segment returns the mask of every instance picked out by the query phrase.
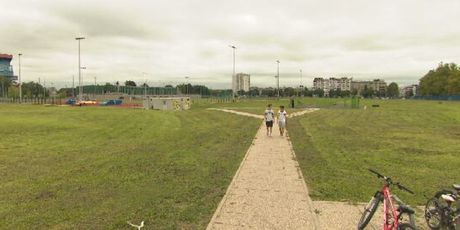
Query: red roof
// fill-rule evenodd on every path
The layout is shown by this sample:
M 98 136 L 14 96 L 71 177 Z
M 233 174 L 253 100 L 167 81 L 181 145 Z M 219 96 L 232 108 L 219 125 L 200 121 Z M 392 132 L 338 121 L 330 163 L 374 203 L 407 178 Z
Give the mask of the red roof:
M 5 54 L 0 54 L 0 58 L 8 59 L 12 59 L 13 57 L 13 55 Z

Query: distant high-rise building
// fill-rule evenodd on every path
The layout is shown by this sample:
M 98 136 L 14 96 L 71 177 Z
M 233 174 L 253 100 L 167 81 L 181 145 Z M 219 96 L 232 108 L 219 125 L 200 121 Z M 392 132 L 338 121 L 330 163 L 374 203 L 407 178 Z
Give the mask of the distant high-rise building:
M 11 66 L 11 60 L 13 59 L 13 55 L 5 54 L 0 54 L 0 77 L 5 77 L 12 80 L 17 80 L 17 78 L 18 77 L 14 76 L 12 64 Z
M 250 89 L 250 75 L 248 74 L 243 73 L 239 73 L 235 75 L 233 81 L 233 88 L 234 92 L 245 91 L 243 92 L 248 92 Z

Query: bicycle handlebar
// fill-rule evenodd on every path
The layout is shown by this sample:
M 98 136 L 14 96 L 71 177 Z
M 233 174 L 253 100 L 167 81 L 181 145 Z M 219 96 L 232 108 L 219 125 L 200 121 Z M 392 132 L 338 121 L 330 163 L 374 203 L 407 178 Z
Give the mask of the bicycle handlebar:
M 398 182 L 394 183 L 392 181 L 390 177 L 387 177 L 372 169 L 367 169 L 371 172 L 377 175 L 378 178 L 382 178 L 386 181 L 388 185 L 395 185 L 399 188 L 397 189 L 403 190 L 411 194 L 415 194 L 415 193 Z
M 402 185 L 398 182 L 397 184 L 396 182 L 396 184 L 398 188 L 407 192 L 414 195 L 415 193 L 409 189 Z
M 369 171 L 375 174 L 380 178 L 387 178 L 385 176 L 372 169 L 368 169 Z

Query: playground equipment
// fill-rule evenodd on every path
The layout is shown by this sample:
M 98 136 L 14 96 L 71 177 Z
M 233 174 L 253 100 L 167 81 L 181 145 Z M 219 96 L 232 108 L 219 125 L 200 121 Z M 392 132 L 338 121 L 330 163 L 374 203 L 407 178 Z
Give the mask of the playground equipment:
M 359 97 L 355 96 L 354 95 L 351 99 L 351 108 L 359 108 L 359 104 L 360 100 Z
M 166 98 L 158 97 L 147 97 L 143 102 L 143 106 L 145 109 L 160 110 L 187 110 L 191 108 L 191 102 L 190 97 L 170 97 Z

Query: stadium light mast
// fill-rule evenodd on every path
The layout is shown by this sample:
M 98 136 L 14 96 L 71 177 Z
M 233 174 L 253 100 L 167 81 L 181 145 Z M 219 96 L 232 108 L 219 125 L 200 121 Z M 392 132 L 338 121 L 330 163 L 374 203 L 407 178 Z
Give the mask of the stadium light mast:
M 81 71 L 82 67 L 81 67 L 80 46 L 80 41 L 86 38 L 82 37 L 77 37 L 75 38 L 78 42 L 78 67 L 79 83 L 79 100 L 82 101 L 82 96 L 83 92 L 82 85 Z
M 234 99 L 236 95 L 235 89 L 236 91 L 236 86 L 235 69 L 235 54 L 237 47 L 233 45 L 229 45 L 229 47 L 233 49 L 233 66 L 232 83 L 232 94 Z
M 186 95 L 190 94 L 189 93 L 189 86 L 188 88 L 189 82 L 189 78 L 191 78 L 187 76 L 185 77 L 186 81 Z
M 22 89 L 21 74 L 21 59 L 22 53 L 20 53 L 18 54 L 19 66 L 19 74 L 18 78 L 19 86 L 19 100 L 20 98 L 19 102 L 22 103 Z
M 299 91 L 299 96 L 302 96 L 302 91 L 304 87 L 302 83 L 302 69 L 300 69 L 300 82 L 299 89 L 300 93 Z
M 276 75 L 277 81 L 277 94 L 278 100 L 280 99 L 280 95 L 279 80 L 279 76 L 280 78 L 279 73 L 279 66 L 280 62 L 279 60 L 275 61 L 277 62 L 277 77 Z
M 147 82 L 146 75 L 148 75 L 144 72 L 142 73 L 145 81 L 144 82 L 144 99 L 148 98 L 147 97 Z

